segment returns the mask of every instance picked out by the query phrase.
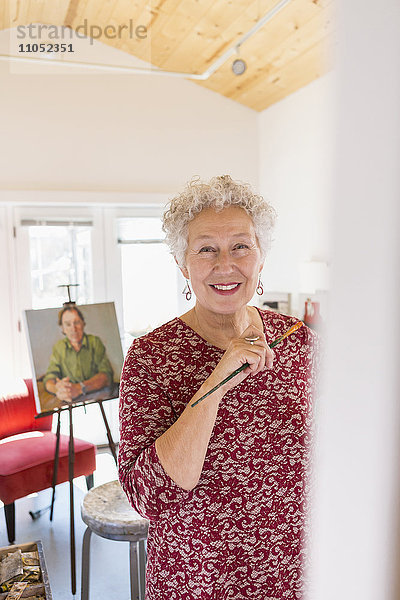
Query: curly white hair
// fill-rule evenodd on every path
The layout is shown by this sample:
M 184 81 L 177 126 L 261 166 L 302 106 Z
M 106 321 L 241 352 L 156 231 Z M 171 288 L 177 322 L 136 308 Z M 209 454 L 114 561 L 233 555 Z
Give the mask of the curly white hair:
M 186 186 L 182 193 L 172 199 L 167 206 L 163 216 L 163 229 L 166 234 L 166 242 L 180 266 L 185 266 L 185 258 L 188 241 L 188 223 L 205 208 L 212 207 L 218 212 L 230 206 L 237 206 L 243 208 L 252 219 L 263 259 L 264 259 L 271 245 L 271 237 L 276 217 L 275 210 L 263 197 L 254 193 L 249 184 L 235 181 L 228 175 L 214 177 L 207 183 L 200 181 L 199 177 L 193 178 Z

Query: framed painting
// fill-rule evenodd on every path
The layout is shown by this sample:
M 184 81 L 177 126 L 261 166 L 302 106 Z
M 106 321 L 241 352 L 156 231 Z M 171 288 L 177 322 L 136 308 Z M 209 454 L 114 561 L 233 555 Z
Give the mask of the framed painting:
M 106 400 L 118 397 L 120 377 L 123 363 L 123 355 L 114 302 L 96 304 L 78 305 L 71 303 L 66 304 L 60 309 L 54 308 L 24 311 L 24 317 L 32 368 L 36 402 L 38 412 L 53 410 L 67 404 L 97 400 Z

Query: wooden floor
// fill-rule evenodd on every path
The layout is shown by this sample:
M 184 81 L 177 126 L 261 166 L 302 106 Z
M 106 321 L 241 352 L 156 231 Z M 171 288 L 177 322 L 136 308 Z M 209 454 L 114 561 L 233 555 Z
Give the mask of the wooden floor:
M 69 517 L 69 483 L 58 485 L 53 521 L 50 523 L 48 511 L 34 522 L 31 518 L 28 511 L 34 511 L 49 505 L 51 498 L 51 490 L 46 490 L 34 496 L 16 500 L 16 544 L 38 540 L 42 541 L 54 600 L 80 599 L 81 554 L 82 538 L 86 527 L 80 517 L 80 506 L 86 491 L 85 477 L 76 478 L 74 485 L 77 581 L 77 595 L 72 597 L 70 582 Z M 92 534 L 91 543 L 90 600 L 126 600 L 130 599 L 129 576 L 129 543 L 107 540 Z M 97 467 L 94 477 L 95 486 L 117 478 L 116 467 L 109 451 L 97 453 Z M 0 547 L 8 545 L 3 506 L 0 510 Z

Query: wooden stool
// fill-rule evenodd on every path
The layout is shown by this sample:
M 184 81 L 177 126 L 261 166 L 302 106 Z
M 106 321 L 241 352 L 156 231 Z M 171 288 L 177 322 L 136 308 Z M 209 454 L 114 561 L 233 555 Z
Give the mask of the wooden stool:
M 144 600 L 145 592 L 145 571 L 146 559 L 145 542 L 148 530 L 148 521 L 140 516 L 130 505 L 118 481 L 113 481 L 91 489 L 85 496 L 81 508 L 82 519 L 87 526 L 83 539 L 82 556 L 81 600 L 88 600 L 89 594 L 90 546 L 90 541 L 92 532 L 107 539 L 130 542 L 130 568 L 131 600 Z

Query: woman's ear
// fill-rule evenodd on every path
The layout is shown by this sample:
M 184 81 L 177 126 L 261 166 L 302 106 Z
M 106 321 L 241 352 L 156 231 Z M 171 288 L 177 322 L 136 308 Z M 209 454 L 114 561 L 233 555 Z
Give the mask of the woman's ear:
M 178 262 L 176 257 L 174 256 L 175 261 L 177 265 L 182 273 L 182 274 L 185 279 L 189 279 L 190 278 L 189 275 L 187 268 L 185 266 L 181 266 Z

